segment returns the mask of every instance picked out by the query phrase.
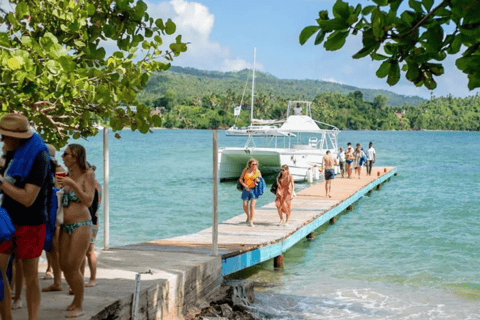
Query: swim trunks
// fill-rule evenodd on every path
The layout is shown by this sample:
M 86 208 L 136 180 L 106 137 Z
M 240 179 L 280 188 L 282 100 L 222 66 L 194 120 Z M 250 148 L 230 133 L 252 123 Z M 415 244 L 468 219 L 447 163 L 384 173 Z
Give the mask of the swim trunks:
M 9 254 L 15 253 L 15 256 L 20 259 L 31 259 L 40 257 L 41 254 L 44 247 L 44 243 L 46 234 L 46 224 L 30 226 L 16 226 L 16 231 L 12 237 L 11 241 L 5 241 L 0 243 L 0 253 Z
M 335 175 L 334 170 L 335 169 L 326 169 L 325 172 L 325 180 L 333 180 Z

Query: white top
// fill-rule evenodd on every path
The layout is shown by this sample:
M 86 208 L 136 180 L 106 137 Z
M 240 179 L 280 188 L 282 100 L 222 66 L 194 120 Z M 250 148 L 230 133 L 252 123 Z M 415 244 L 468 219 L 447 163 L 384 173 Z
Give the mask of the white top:
M 345 160 L 345 153 L 343 152 L 339 152 L 338 154 L 338 158 L 340 162 L 345 162 L 346 158 Z
M 374 148 L 372 147 L 368 149 L 366 153 L 367 159 L 368 160 L 375 160 L 376 152 Z
M 294 115 L 302 115 L 302 108 L 303 107 L 297 106 L 293 109 L 294 111 Z

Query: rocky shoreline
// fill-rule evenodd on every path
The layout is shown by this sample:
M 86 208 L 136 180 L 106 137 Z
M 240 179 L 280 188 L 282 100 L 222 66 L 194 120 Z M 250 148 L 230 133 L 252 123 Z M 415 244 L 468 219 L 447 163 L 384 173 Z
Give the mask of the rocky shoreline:
M 211 299 L 212 302 L 208 305 L 194 311 L 190 311 L 191 320 L 256 320 L 261 320 L 254 317 L 249 307 L 254 301 L 254 282 L 243 280 L 230 280 L 221 285 L 219 292 Z

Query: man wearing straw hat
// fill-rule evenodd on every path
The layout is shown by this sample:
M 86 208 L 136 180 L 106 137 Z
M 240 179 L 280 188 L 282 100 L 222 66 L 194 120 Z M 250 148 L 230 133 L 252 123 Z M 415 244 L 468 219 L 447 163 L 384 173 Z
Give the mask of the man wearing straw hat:
M 16 230 L 10 240 L 0 242 L 0 257 L 1 279 L 4 287 L 0 289 L 4 299 L 0 303 L 0 313 L 2 320 L 11 319 L 11 295 L 6 276 L 6 271 L 9 258 L 13 254 L 23 262 L 23 276 L 25 280 L 28 315 L 29 320 L 37 320 L 40 301 L 40 293 L 38 281 L 38 261 L 44 246 L 46 231 L 46 220 L 49 191 L 52 183 L 51 178 L 50 158 L 47 147 L 40 136 L 31 128 L 26 117 L 18 114 L 7 114 L 0 121 L 0 129 L 1 139 L 7 148 L 6 167 L 4 177 L 0 177 L 0 188 L 3 194 L 3 199 L 0 210 L 6 210 Z

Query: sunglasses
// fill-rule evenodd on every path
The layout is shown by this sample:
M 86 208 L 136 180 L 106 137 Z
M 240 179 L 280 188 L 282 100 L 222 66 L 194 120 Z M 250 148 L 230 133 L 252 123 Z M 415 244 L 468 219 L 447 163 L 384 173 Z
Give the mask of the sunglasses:
M 72 154 L 64 152 L 62 155 L 62 157 L 65 157 L 69 155 L 73 155 Z

